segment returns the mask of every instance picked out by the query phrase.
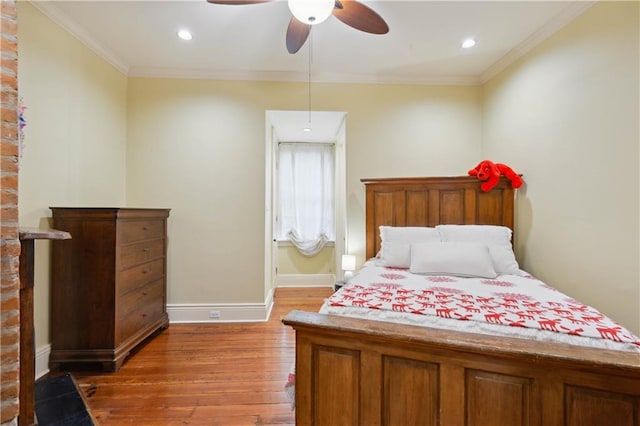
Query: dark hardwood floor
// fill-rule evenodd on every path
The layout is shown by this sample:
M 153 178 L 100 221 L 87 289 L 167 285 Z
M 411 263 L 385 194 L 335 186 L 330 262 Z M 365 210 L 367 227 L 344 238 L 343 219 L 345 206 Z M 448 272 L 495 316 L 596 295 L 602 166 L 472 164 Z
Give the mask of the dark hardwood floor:
M 221 324 L 173 324 L 132 355 L 117 373 L 72 372 L 84 395 L 93 416 L 100 425 L 239 425 L 294 425 L 294 414 L 283 388 L 294 361 L 294 331 L 281 323 L 281 318 L 294 309 L 317 311 L 325 298 L 331 293 L 331 288 L 307 288 L 303 289 L 278 289 L 274 298 L 275 304 L 269 321 L 261 323 Z

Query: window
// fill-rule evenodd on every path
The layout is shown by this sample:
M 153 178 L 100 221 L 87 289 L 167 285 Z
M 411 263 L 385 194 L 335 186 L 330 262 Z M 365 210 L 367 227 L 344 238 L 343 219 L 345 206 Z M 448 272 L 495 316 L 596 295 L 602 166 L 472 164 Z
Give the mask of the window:
M 327 242 L 335 240 L 334 199 L 334 144 L 312 143 L 280 143 L 278 149 L 278 222 L 277 237 L 279 241 L 289 241 L 296 246 L 301 253 L 307 256 L 312 256 L 320 252 Z

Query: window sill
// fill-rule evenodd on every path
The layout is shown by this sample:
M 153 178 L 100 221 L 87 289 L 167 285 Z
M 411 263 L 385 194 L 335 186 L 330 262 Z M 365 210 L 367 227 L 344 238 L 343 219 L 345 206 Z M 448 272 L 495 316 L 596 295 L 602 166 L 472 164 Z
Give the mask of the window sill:
M 277 243 L 278 247 L 293 247 L 294 245 L 291 241 L 287 240 L 278 240 Z M 335 242 L 333 241 L 328 241 L 325 247 L 333 247 L 335 246 Z

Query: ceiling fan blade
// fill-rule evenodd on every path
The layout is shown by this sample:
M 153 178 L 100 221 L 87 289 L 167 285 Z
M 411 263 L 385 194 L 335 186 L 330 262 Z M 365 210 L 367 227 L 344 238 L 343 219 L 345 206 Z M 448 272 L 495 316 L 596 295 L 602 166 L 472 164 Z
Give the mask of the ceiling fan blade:
M 367 6 L 355 0 L 339 0 L 335 3 L 340 3 L 342 7 L 335 7 L 332 12 L 334 16 L 347 25 L 364 32 L 375 34 L 385 34 L 389 32 L 389 27 L 381 16 Z
M 296 53 L 304 44 L 308 37 L 311 30 L 311 25 L 303 23 L 299 21 L 294 17 L 292 17 L 287 30 L 286 37 L 286 44 L 288 52 L 292 54 Z
M 256 4 L 270 2 L 274 0 L 207 0 L 207 2 L 212 4 L 231 5 L 239 5 Z

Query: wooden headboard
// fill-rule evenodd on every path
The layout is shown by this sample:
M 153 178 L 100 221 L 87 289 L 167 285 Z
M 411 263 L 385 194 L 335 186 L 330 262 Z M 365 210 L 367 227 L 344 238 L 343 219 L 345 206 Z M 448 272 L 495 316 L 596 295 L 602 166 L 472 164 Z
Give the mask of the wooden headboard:
M 480 182 L 476 177 L 466 176 L 452 177 L 397 178 L 361 179 L 366 188 L 366 259 L 373 258 L 380 248 L 379 226 L 434 226 L 440 224 L 474 224 L 507 226 L 513 230 L 514 220 L 514 206 L 515 192 L 508 180 L 504 176 L 491 192 L 483 192 L 480 188 Z

